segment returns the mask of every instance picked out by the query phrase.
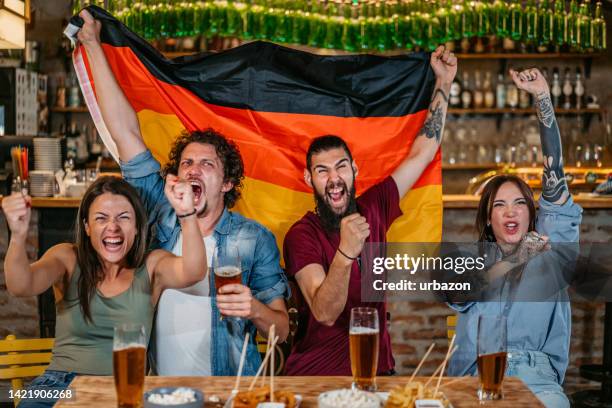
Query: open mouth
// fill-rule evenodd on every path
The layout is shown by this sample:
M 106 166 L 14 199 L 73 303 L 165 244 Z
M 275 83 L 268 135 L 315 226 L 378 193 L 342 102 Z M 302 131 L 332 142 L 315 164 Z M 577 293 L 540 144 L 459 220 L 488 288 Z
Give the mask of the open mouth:
M 337 185 L 326 189 L 326 194 L 329 200 L 332 204 L 338 204 L 341 202 L 345 195 L 346 190 L 343 186 L 339 186 Z
M 203 190 L 203 185 L 197 180 L 190 180 L 190 184 L 192 188 L 193 193 L 196 204 L 199 203 L 201 197 L 204 189 Z
M 124 239 L 119 237 L 107 237 L 102 240 L 102 242 L 106 250 L 113 252 L 119 250 L 122 246 L 124 242 Z
M 516 222 L 507 222 L 505 223 L 504 224 L 504 229 L 507 234 L 512 235 L 516 234 L 519 230 L 519 224 Z

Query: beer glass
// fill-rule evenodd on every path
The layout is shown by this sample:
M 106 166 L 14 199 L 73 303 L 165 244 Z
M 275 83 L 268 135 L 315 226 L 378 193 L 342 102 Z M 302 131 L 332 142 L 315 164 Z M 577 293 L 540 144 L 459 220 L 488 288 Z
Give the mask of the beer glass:
M 241 267 L 241 260 L 238 248 L 237 246 L 229 245 L 225 246 L 218 246 L 215 251 L 212 262 L 214 274 L 215 289 L 218 295 L 220 287 L 231 284 L 242 284 Z M 235 319 L 240 320 L 236 316 Z
M 114 327 L 113 352 L 113 372 L 118 402 L 117 406 L 121 408 L 138 408 L 142 406 L 145 371 L 146 342 L 145 327 L 141 324 L 133 324 L 127 323 Z
M 478 322 L 478 329 L 477 346 L 478 362 L 479 384 L 478 396 L 481 401 L 488 400 L 494 400 L 503 398 L 502 389 L 502 385 L 507 363 L 507 324 L 506 317 L 499 315 L 488 316 L 486 315 L 480 315 Z
M 351 308 L 351 313 L 349 335 L 349 340 L 351 367 L 353 378 L 352 388 L 368 391 L 376 391 L 376 374 L 378 365 L 379 343 L 379 322 L 377 310 L 373 308 L 363 307 Z

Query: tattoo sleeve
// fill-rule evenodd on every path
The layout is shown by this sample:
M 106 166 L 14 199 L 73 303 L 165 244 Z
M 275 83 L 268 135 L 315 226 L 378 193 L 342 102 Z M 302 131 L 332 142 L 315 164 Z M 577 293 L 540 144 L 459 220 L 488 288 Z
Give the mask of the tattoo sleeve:
M 553 105 L 550 96 L 548 92 L 536 95 L 535 105 L 539 123 L 541 144 L 542 148 L 544 163 L 544 169 L 542 179 L 542 197 L 551 203 L 561 205 L 565 203 L 569 196 L 569 190 L 566 181 L 563 168 L 562 148 L 559 128 L 555 117 Z
M 442 134 L 444 126 L 446 113 L 448 105 L 448 97 L 441 88 L 436 88 L 433 95 L 431 104 L 430 104 L 427 117 L 423 125 L 421 133 L 424 136 L 429 139 L 434 139 L 438 145 L 441 143 Z

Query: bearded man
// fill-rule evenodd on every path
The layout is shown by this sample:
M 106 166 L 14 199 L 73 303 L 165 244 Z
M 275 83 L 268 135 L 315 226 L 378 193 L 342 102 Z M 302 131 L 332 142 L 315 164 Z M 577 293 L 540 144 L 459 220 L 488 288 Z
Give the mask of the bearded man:
M 374 307 L 378 311 L 380 334 L 377 375 L 394 374 L 394 362 L 387 325 L 385 302 L 362 302 L 361 295 L 360 255 L 366 242 L 386 243 L 386 233 L 394 220 L 402 214 L 399 205 L 400 199 L 413 185 L 434 158 L 439 148 L 447 110 L 450 86 L 457 72 L 457 58 L 441 46 L 431 56 L 430 62 L 436 77 L 436 83 L 426 119 L 407 156 L 389 177 L 367 190 L 359 197 L 355 198 L 355 179 L 359 171 L 349 148 L 342 138 L 332 135 L 317 137 L 311 144 L 307 153 L 304 181 L 313 189 L 317 211 L 309 212 L 293 225 L 285 237 L 284 254 L 288 275 L 294 277 L 308 307 L 305 335 L 297 341 L 286 364 L 286 375 L 351 375 L 349 351 L 349 334 L 350 312 L 353 307 Z

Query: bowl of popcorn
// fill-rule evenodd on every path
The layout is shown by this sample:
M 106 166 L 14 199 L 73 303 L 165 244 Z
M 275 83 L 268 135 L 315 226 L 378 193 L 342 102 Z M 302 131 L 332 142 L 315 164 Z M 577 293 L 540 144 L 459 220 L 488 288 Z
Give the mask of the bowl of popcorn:
M 143 397 L 144 403 L 144 408 L 164 408 L 169 407 L 192 408 L 199 408 L 203 407 L 204 401 L 204 396 L 202 392 L 194 388 L 182 387 L 161 387 L 145 392 Z
M 382 405 L 382 401 L 376 394 L 359 390 L 347 389 L 341 389 L 321 393 L 318 398 L 318 408 L 380 408 Z

